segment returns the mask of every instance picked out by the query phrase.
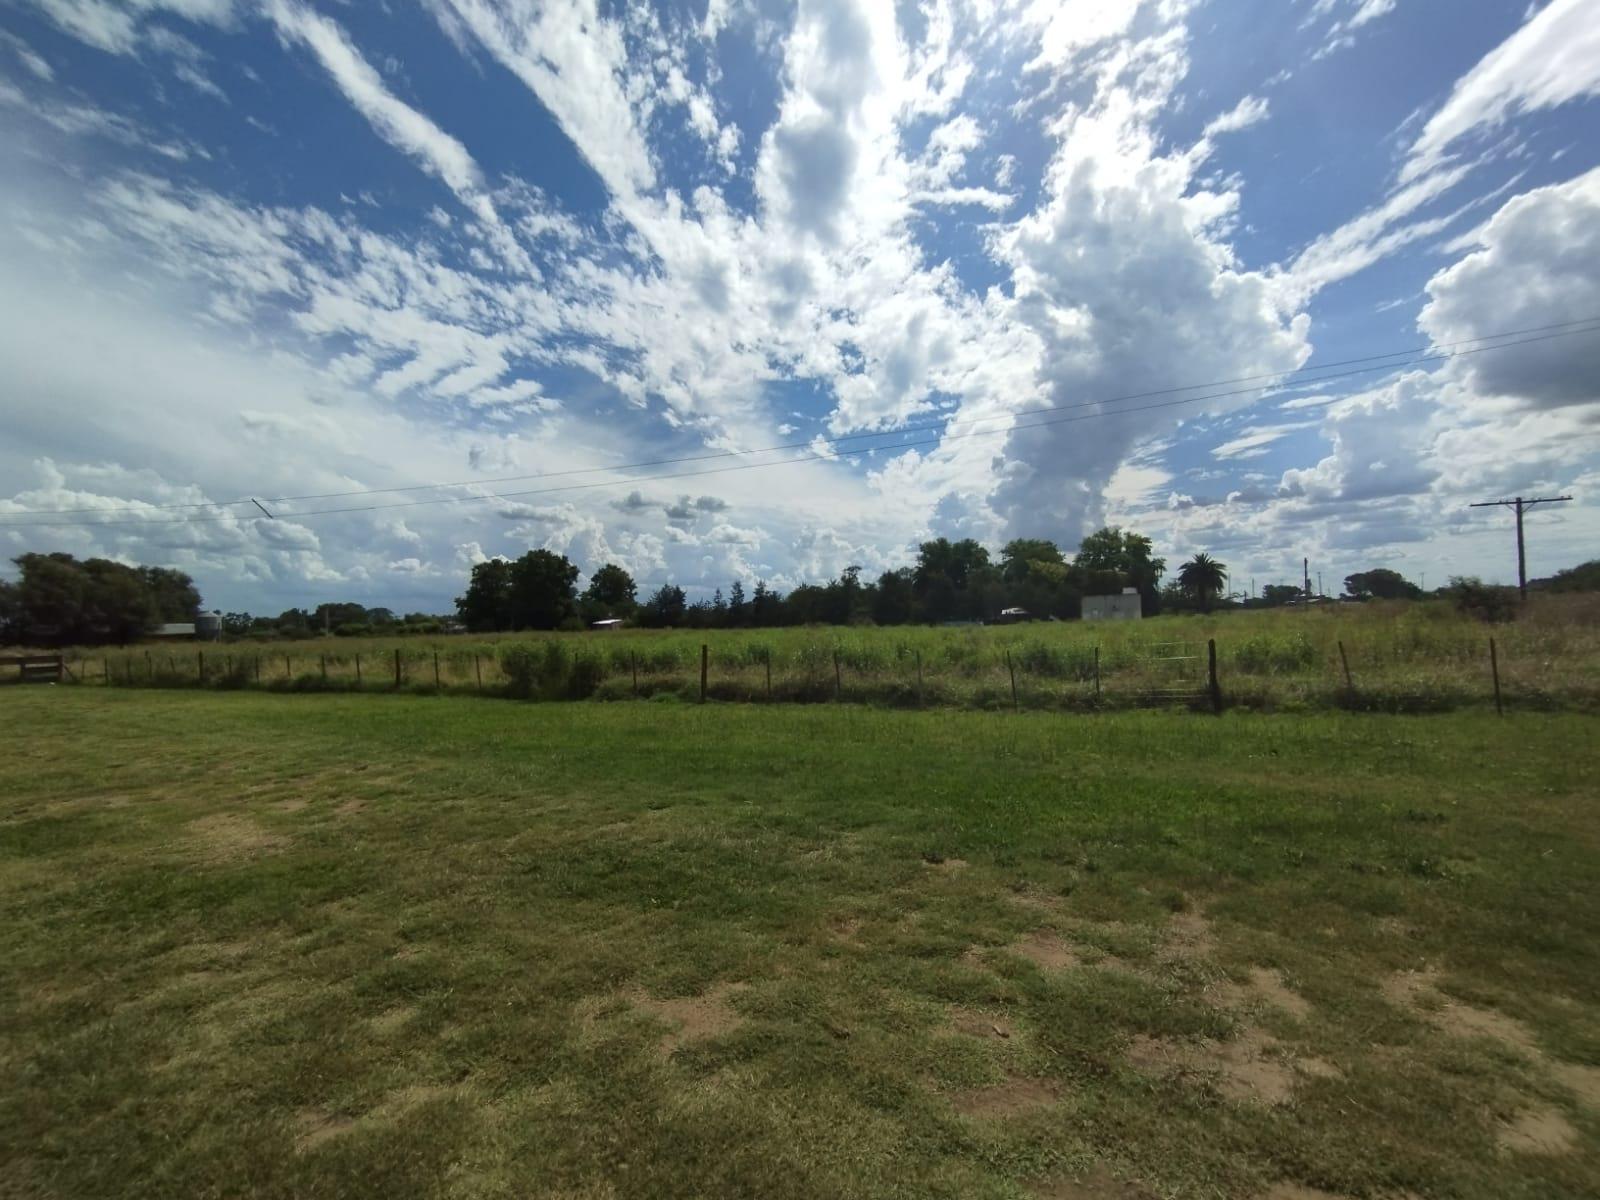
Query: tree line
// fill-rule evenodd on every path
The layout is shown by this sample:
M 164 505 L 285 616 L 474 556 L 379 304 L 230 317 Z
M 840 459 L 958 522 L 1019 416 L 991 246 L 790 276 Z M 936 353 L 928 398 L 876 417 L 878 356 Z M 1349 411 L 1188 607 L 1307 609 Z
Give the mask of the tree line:
M 854 565 L 827 582 L 800 584 L 784 595 L 759 578 L 749 589 L 741 579 L 707 599 L 690 601 L 682 588 L 668 581 L 641 599 L 632 575 L 613 562 L 598 567 L 581 593 L 576 587 L 581 569 L 563 555 L 535 549 L 516 559 L 492 559 L 473 566 L 466 593 L 456 600 L 458 618 L 468 630 L 581 629 L 601 620 L 622 619 L 646 627 L 727 628 L 814 624 L 892 624 L 996 621 L 1015 609 L 1032 618 L 1074 619 L 1081 615 L 1083 597 L 1136 589 L 1147 616 L 1175 604 L 1211 605 L 1224 591 L 1226 567 L 1203 554 L 1184 564 L 1172 585 L 1161 587 L 1166 561 L 1154 555 L 1151 538 L 1109 526 L 1085 537 L 1070 560 L 1058 545 L 1046 539 L 1013 539 L 995 557 L 976 539 L 935 539 L 920 544 L 915 563 L 868 578 Z
M 188 574 L 164 567 L 134 566 L 102 558 L 79 560 L 67 553 L 27 553 L 13 559 L 20 576 L 15 583 L 0 580 L 0 641 L 41 645 L 130 643 L 165 622 L 194 622 L 199 612 L 202 598 Z

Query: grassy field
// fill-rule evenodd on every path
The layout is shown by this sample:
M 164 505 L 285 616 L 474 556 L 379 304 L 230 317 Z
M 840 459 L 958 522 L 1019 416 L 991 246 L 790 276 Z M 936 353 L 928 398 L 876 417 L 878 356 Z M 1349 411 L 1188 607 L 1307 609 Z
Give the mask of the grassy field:
M 709 645 L 708 691 L 715 699 L 751 701 L 846 701 L 905 707 L 1082 709 L 1136 707 L 1158 694 L 1199 693 L 1205 688 L 1207 640 L 1216 639 L 1222 692 L 1230 706 L 1298 710 L 1335 707 L 1390 712 L 1444 711 L 1493 705 L 1488 639 L 1497 638 L 1504 698 L 1516 708 L 1600 710 L 1600 605 L 1593 596 L 1537 596 L 1517 622 L 1493 627 L 1458 613 L 1445 602 L 1337 605 L 1311 611 L 1257 610 L 1133 622 L 1041 623 L 1008 627 L 795 628 L 745 631 L 626 631 L 600 634 L 410 637 L 69 651 L 77 679 L 129 686 L 196 686 L 204 651 L 209 686 L 304 691 L 395 690 L 397 652 L 401 689 L 419 692 L 521 692 L 546 699 L 672 696 L 698 699 L 701 645 Z M 532 651 L 521 689 L 506 668 L 520 647 Z
M 0 1195 L 23 1197 L 959 1197 L 1550 1200 L 1600 1195 L 1600 828 L 1593 818 L 1600 740 L 1586 715 L 1231 715 L 894 712 L 856 706 L 522 705 L 405 697 L 17 687 L 0 694 L 8 748 L 0 773 Z

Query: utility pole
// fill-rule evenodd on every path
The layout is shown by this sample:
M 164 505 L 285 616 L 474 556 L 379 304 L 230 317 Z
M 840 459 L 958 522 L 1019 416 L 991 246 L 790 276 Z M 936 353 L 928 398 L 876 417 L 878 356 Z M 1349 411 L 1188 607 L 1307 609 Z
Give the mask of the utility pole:
M 1320 599 L 1323 595 L 1322 573 L 1319 570 L 1318 577 L 1318 596 Z
M 1526 600 L 1527 588 L 1523 515 L 1526 510 L 1540 503 L 1567 502 L 1573 500 L 1569 494 L 1560 496 L 1526 499 L 1519 496 L 1511 500 L 1472 503 L 1469 507 L 1509 507 L 1515 510 L 1519 590 L 1521 599 Z
M 1309 606 L 1311 597 L 1309 571 L 1309 558 L 1303 558 L 1303 603 L 1309 611 Z

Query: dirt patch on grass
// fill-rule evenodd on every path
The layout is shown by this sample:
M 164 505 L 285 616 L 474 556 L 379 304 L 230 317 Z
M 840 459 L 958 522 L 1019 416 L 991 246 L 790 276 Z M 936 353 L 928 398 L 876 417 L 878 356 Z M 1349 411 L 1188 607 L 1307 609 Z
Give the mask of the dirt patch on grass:
M 1285 984 L 1280 973 L 1273 968 L 1251 967 L 1244 985 L 1225 980 L 1215 988 L 1217 999 L 1227 1007 L 1242 1007 L 1259 1003 L 1273 1006 L 1298 1019 L 1305 1019 L 1311 1015 L 1312 1009 L 1309 1003 Z
M 1127 1053 L 1130 1063 L 1142 1073 L 1159 1077 L 1193 1077 L 1212 1083 L 1222 1095 L 1232 1100 L 1277 1105 L 1290 1101 L 1300 1077 L 1329 1078 L 1340 1075 L 1336 1067 L 1319 1059 L 1288 1054 L 1277 1040 L 1257 1029 L 1246 1026 L 1237 1037 L 1226 1041 L 1207 1040 L 1188 1042 L 1142 1036 L 1134 1038 Z
M 1003 1083 L 954 1094 L 951 1098 L 953 1105 L 962 1115 L 978 1119 L 1000 1119 L 1020 1116 L 1048 1106 L 1055 1102 L 1059 1094 L 1058 1086 L 1048 1081 L 1023 1077 L 1012 1077 Z
M 672 1029 L 662 1038 L 659 1048 L 663 1057 L 669 1057 L 682 1044 L 721 1036 L 740 1024 L 741 1018 L 729 1001 L 740 989 L 737 984 L 719 984 L 696 996 L 665 999 L 654 998 L 637 992 L 628 998 L 634 1006 L 670 1025 Z
M 295 1143 L 296 1150 L 303 1153 L 314 1149 L 322 1144 L 346 1133 L 356 1125 L 355 1119 L 339 1114 L 332 1114 L 317 1110 L 307 1110 L 296 1114 L 295 1121 L 297 1132 Z
M 391 1093 L 370 1110 L 358 1117 L 315 1109 L 303 1110 L 294 1117 L 298 1131 L 295 1143 L 296 1151 L 303 1153 L 361 1127 L 396 1121 L 418 1106 L 455 1094 L 460 1087 L 424 1084 L 405 1087 Z
M 400 1030 L 415 1017 L 417 1011 L 413 1007 L 402 1005 L 390 1009 L 370 1019 L 369 1024 L 373 1032 L 381 1036 L 388 1036 Z
M 1567 1153 L 1577 1141 L 1577 1131 L 1558 1110 L 1548 1106 L 1541 1106 L 1525 1112 L 1501 1129 L 1497 1141 L 1502 1148 L 1513 1153 L 1549 1155 Z
M 1585 1106 L 1600 1111 L 1600 1068 L 1554 1059 L 1542 1051 L 1532 1030 L 1523 1022 L 1494 1010 L 1480 1008 L 1450 999 L 1437 991 L 1438 971 L 1404 972 L 1385 981 L 1381 989 L 1386 999 L 1452 1036 L 1490 1040 L 1519 1052 L 1547 1076 L 1574 1095 Z
M 958 1033 L 975 1038 L 1008 1040 L 1012 1035 L 1012 1029 L 1009 1023 L 992 1015 L 965 1008 L 957 1008 L 952 1011 L 950 1018 L 950 1026 Z
M 968 860 L 960 858 L 949 858 L 938 855 L 925 855 L 922 860 L 923 867 L 935 872 L 952 873 L 966 869 L 970 865 Z
M 1191 961 L 1209 958 L 1216 952 L 1215 936 L 1210 921 L 1198 909 L 1174 914 L 1167 926 L 1162 956 L 1172 959 Z
M 351 816 L 364 812 L 368 804 L 365 800 L 358 798 L 349 798 L 338 805 L 335 811 L 340 816 Z
M 1031 932 L 1019 941 L 1007 947 L 1010 952 L 1028 960 L 1044 970 L 1061 970 L 1080 965 L 1081 961 L 1072 947 L 1053 931 L 1042 929 Z
M 1041 1200 L 1154 1200 L 1151 1193 L 1133 1184 L 1119 1180 L 1106 1169 L 1098 1167 L 1078 1179 L 1058 1180 L 1032 1187 L 1033 1194 Z
M 1263 1196 L 1261 1200 L 1346 1200 L 1340 1195 L 1312 1187 L 1290 1182 L 1280 1182 L 1272 1186 Z
M 286 845 L 288 839 L 266 829 L 249 818 L 238 814 L 215 814 L 189 822 L 187 828 L 191 839 L 199 843 L 204 858 L 214 861 L 226 861 L 255 857 L 280 850 Z
M 837 942 L 853 945 L 859 945 L 858 935 L 863 923 L 858 917 L 838 915 L 828 919 L 828 931 L 831 939 Z
M 1576 1096 L 1585 1106 L 1600 1111 L 1600 1068 L 1558 1061 L 1547 1064 L 1550 1076 Z

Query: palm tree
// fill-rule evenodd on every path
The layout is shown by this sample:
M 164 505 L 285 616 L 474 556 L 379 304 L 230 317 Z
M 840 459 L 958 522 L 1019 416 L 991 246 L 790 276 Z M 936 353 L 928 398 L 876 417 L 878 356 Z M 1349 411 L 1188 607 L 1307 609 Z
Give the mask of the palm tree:
M 1203 609 L 1209 610 L 1211 599 L 1225 588 L 1227 573 L 1226 565 L 1199 551 L 1191 560 L 1182 564 L 1178 573 L 1178 583 L 1185 593 L 1198 598 Z

